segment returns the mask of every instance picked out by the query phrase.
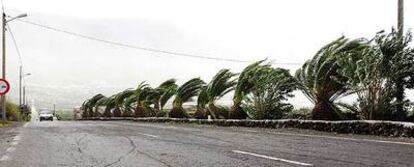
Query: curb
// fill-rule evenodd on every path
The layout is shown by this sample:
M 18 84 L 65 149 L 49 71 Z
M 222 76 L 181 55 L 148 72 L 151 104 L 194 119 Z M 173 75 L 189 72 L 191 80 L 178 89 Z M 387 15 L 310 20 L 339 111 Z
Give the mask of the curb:
M 163 123 L 167 122 L 182 123 L 191 123 L 211 125 L 224 126 L 254 127 L 269 128 L 291 128 L 308 129 L 327 132 L 344 133 L 356 134 L 371 135 L 394 137 L 414 137 L 414 123 L 405 122 L 385 121 L 363 120 L 335 121 L 311 120 L 286 119 L 274 120 L 253 120 L 217 119 L 213 120 L 201 119 L 176 118 L 158 117 L 139 118 L 127 117 L 91 117 L 93 118 L 81 119 L 79 120 L 89 120 L 112 121 L 121 121 L 150 122 Z

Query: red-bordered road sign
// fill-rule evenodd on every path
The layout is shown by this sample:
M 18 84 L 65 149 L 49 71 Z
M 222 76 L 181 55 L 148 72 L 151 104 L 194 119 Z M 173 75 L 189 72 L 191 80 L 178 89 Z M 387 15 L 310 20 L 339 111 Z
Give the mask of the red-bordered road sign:
M 0 79 L 0 95 L 2 96 L 8 93 L 10 89 L 10 85 L 8 81 L 4 79 Z

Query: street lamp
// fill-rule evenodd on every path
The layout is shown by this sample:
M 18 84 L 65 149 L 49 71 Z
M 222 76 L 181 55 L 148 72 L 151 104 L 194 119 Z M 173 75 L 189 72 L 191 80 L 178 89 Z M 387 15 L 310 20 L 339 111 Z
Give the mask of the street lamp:
M 6 15 L 3 10 L 2 17 L 2 61 L 2 79 L 6 79 L 6 37 L 5 33 L 6 29 L 6 24 L 11 21 L 16 19 L 25 17 L 28 15 L 24 13 L 14 17 L 9 18 L 11 19 L 6 19 Z M 5 121 L 6 121 L 6 96 L 4 95 L 2 95 L 0 100 L 1 104 L 1 111 L 3 112 L 2 116 L 2 120 Z
M 28 73 L 22 74 L 22 65 L 20 65 L 19 72 L 19 105 L 21 108 L 22 104 L 22 79 L 27 76 L 31 75 L 31 73 Z

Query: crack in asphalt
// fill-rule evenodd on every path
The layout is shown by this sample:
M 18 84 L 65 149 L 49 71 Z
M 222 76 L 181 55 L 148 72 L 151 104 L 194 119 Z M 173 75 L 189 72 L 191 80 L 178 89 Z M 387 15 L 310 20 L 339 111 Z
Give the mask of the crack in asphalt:
M 86 134 L 84 135 L 78 139 L 76 141 L 78 152 L 83 153 L 83 152 L 81 148 L 80 143 L 87 135 Z
M 133 141 L 129 137 L 125 136 L 123 136 L 129 140 L 130 144 L 132 147 L 132 149 L 131 149 L 124 155 L 120 157 L 115 161 L 106 165 L 104 165 L 104 167 L 108 167 L 120 162 L 120 161 L 126 157 L 134 151 L 137 147 Z
M 123 159 L 135 151 L 141 154 L 146 156 L 151 159 L 156 161 L 168 167 L 172 167 L 172 166 L 152 156 L 151 155 L 137 149 L 137 147 L 135 143 L 130 137 L 126 136 L 123 136 L 129 140 L 130 144 L 133 148 L 124 155 L 118 158 L 119 159 L 109 164 L 105 165 L 104 166 L 104 167 L 108 167 L 120 162 L 121 162 L 122 158 Z

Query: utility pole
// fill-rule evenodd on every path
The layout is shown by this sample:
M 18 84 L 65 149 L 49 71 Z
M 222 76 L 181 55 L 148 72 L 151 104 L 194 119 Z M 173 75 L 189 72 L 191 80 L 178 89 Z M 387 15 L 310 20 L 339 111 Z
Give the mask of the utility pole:
M 22 105 L 22 65 L 20 65 L 19 70 L 19 107 L 23 106 Z
M 27 87 L 23 86 L 23 105 L 26 105 L 26 90 L 25 92 L 26 89 L 25 88 Z
M 6 43 L 6 38 L 5 34 L 6 28 L 6 16 L 4 12 L 2 14 L 2 79 L 6 79 Z M 2 116 L 2 120 L 5 121 L 6 121 L 6 96 L 4 95 L 2 95 L 0 100 L 1 104 L 1 109 L 3 113 Z
M 397 24 L 399 33 L 402 35 L 404 30 L 403 31 L 404 27 L 404 0 L 398 0 L 398 22 Z
M 8 20 L 6 20 L 6 15 L 3 9 L 2 16 L 2 79 L 6 80 L 6 36 L 5 34 L 6 30 L 6 26 L 7 22 L 9 22 L 15 19 L 16 19 L 28 16 L 26 15 L 28 14 L 21 14 Z M 2 95 L 0 100 L 1 110 L 3 114 L 2 115 L 2 120 L 5 121 L 7 120 L 6 113 L 6 96 L 4 95 Z

